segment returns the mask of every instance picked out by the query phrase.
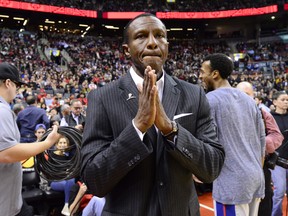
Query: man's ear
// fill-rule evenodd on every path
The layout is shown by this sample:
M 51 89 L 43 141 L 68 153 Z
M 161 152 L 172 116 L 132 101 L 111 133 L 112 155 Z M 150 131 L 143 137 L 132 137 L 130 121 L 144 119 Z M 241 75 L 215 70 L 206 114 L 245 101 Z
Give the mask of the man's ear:
M 124 54 L 127 58 L 130 58 L 131 54 L 130 56 L 130 50 L 128 46 L 128 44 L 123 44 L 122 46 Z
M 213 78 L 216 79 L 220 77 L 219 71 L 217 70 L 212 71 L 213 74 L 212 75 Z

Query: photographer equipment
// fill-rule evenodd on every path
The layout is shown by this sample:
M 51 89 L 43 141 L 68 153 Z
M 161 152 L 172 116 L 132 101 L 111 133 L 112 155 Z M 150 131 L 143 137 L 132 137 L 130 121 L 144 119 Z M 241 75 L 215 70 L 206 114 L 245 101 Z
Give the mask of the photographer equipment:
M 70 142 L 70 146 L 64 151 L 69 153 L 69 157 L 67 157 L 63 160 L 55 157 L 55 154 L 51 154 L 56 150 L 53 147 L 39 154 L 35 158 L 35 169 L 38 174 L 43 178 L 48 181 L 60 181 L 78 177 L 80 172 L 80 154 L 82 135 L 79 130 L 73 127 L 63 126 L 58 128 L 58 133 L 68 138 Z M 50 128 L 43 136 L 39 141 L 44 141 L 51 131 Z
M 280 166 L 286 169 L 288 169 L 288 160 L 284 158 L 280 157 L 279 158 L 279 154 L 276 150 L 275 152 L 268 154 L 265 158 L 265 164 L 268 168 L 273 169 L 275 168 L 275 164 L 276 165 Z

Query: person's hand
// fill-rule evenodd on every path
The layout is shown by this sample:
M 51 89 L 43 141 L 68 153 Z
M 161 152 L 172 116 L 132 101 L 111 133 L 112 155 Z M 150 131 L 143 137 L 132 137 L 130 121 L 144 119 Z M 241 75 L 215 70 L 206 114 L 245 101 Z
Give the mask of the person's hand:
M 79 189 L 79 192 L 82 197 L 86 192 L 87 190 L 87 187 L 85 183 L 82 183 Z
M 144 74 L 144 80 L 142 88 L 138 86 L 139 93 L 138 110 L 138 111 L 134 120 L 135 126 L 143 133 L 147 131 L 154 123 L 155 122 L 156 110 L 156 98 L 157 94 L 158 94 L 156 85 L 157 75 L 155 74 L 155 70 L 154 70 L 149 66 L 146 67 Z
M 83 125 L 81 124 L 79 124 L 75 126 L 75 128 L 81 131 L 83 131 Z
M 56 131 L 58 131 L 58 127 L 57 125 L 53 125 L 52 130 L 45 140 L 46 143 L 47 141 L 50 145 L 51 146 L 55 144 L 60 138 L 62 136 Z

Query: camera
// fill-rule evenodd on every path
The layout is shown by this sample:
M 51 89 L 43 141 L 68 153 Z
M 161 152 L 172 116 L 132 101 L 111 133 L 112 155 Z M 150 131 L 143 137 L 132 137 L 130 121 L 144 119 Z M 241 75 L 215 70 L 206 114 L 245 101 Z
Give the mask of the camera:
M 283 168 L 288 169 L 288 160 L 284 158 L 280 157 L 279 158 L 279 153 L 275 151 L 275 152 L 268 154 L 265 158 L 265 164 L 268 168 L 273 169 L 275 168 L 275 164 L 276 165 L 283 167 Z

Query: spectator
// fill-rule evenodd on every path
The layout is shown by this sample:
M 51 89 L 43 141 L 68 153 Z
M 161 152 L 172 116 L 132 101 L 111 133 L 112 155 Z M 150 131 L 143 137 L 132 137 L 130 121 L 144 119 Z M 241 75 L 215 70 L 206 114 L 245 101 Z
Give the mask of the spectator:
M 43 124 L 47 127 L 45 128 L 50 128 L 50 122 L 47 116 L 45 111 L 42 109 L 37 107 L 37 103 L 36 98 L 35 96 L 28 96 L 26 100 L 28 106 L 18 114 L 17 123 L 21 135 L 20 142 L 35 142 L 36 138 L 34 133 L 35 127 L 38 124 Z
M 257 96 L 255 96 L 255 100 L 258 107 L 261 109 L 265 110 L 266 112 L 270 112 L 270 109 L 263 103 L 264 101 L 263 97 L 259 95 Z
M 19 112 L 23 110 L 24 108 L 23 104 L 21 103 L 17 103 L 13 105 L 13 112 L 14 112 L 17 117 L 19 113 Z
M 38 142 L 42 137 L 44 133 L 45 133 L 47 129 L 45 125 L 43 124 L 37 124 L 35 128 L 35 135 L 37 139 Z
M 71 108 L 71 112 L 72 111 L 70 115 L 65 116 L 65 118 L 62 118 L 61 123 L 60 121 L 60 126 L 67 126 L 74 127 L 82 132 L 83 130 L 83 126 L 85 123 L 85 117 L 82 113 L 83 109 L 83 106 L 81 102 L 77 99 L 73 99 L 70 104 Z
M 50 121 L 50 125 L 53 125 L 53 122 L 58 122 L 57 126 L 58 124 L 59 126 L 61 119 L 59 113 L 58 115 L 58 110 L 56 108 L 52 108 L 50 111 L 49 109 L 48 118 Z
M 69 150 L 70 145 L 70 141 L 67 137 L 63 136 L 61 136 L 55 145 L 56 149 L 56 150 L 51 153 L 49 160 L 53 159 L 54 160 L 56 159 L 58 162 L 68 160 L 71 156 Z M 64 191 L 65 195 L 65 204 L 61 212 L 64 215 L 68 216 L 70 215 L 69 211 L 69 207 L 68 205 L 71 187 L 75 184 L 75 179 L 73 178 L 71 179 L 60 181 L 52 181 L 50 185 L 52 190 L 59 191 Z
M 70 105 L 68 104 L 63 104 L 61 107 L 61 118 L 62 116 L 61 120 L 61 122 L 63 117 L 65 120 L 65 117 L 70 115 L 71 111 Z
M 87 187 L 86 184 L 80 181 L 76 181 L 78 182 L 71 188 L 70 195 L 69 205 L 70 215 L 79 216 L 83 215 L 88 216 L 101 216 L 102 211 L 105 203 L 105 198 L 100 198 L 88 193 Z
M 40 140 L 45 132 L 46 132 L 46 126 L 43 124 L 37 124 L 35 128 L 35 133 L 34 131 L 36 138 L 37 136 L 37 142 L 40 141 Z M 29 158 L 25 160 L 24 160 L 21 162 L 22 166 L 22 168 L 29 169 L 33 169 L 34 171 L 34 156 Z
M 275 111 L 271 112 L 276 121 L 278 125 L 280 130 L 284 137 L 284 141 L 283 141 L 281 146 L 277 150 L 278 154 L 279 152 L 279 157 L 286 159 L 288 159 L 288 111 L 287 113 L 288 105 L 288 97 L 286 91 L 279 91 L 274 93 L 272 97 L 275 107 Z M 287 189 L 287 169 L 278 165 L 277 164 L 272 172 L 272 179 L 274 187 L 273 205 L 272 216 L 282 215 L 283 210 L 282 209 L 282 205 L 284 196 Z

